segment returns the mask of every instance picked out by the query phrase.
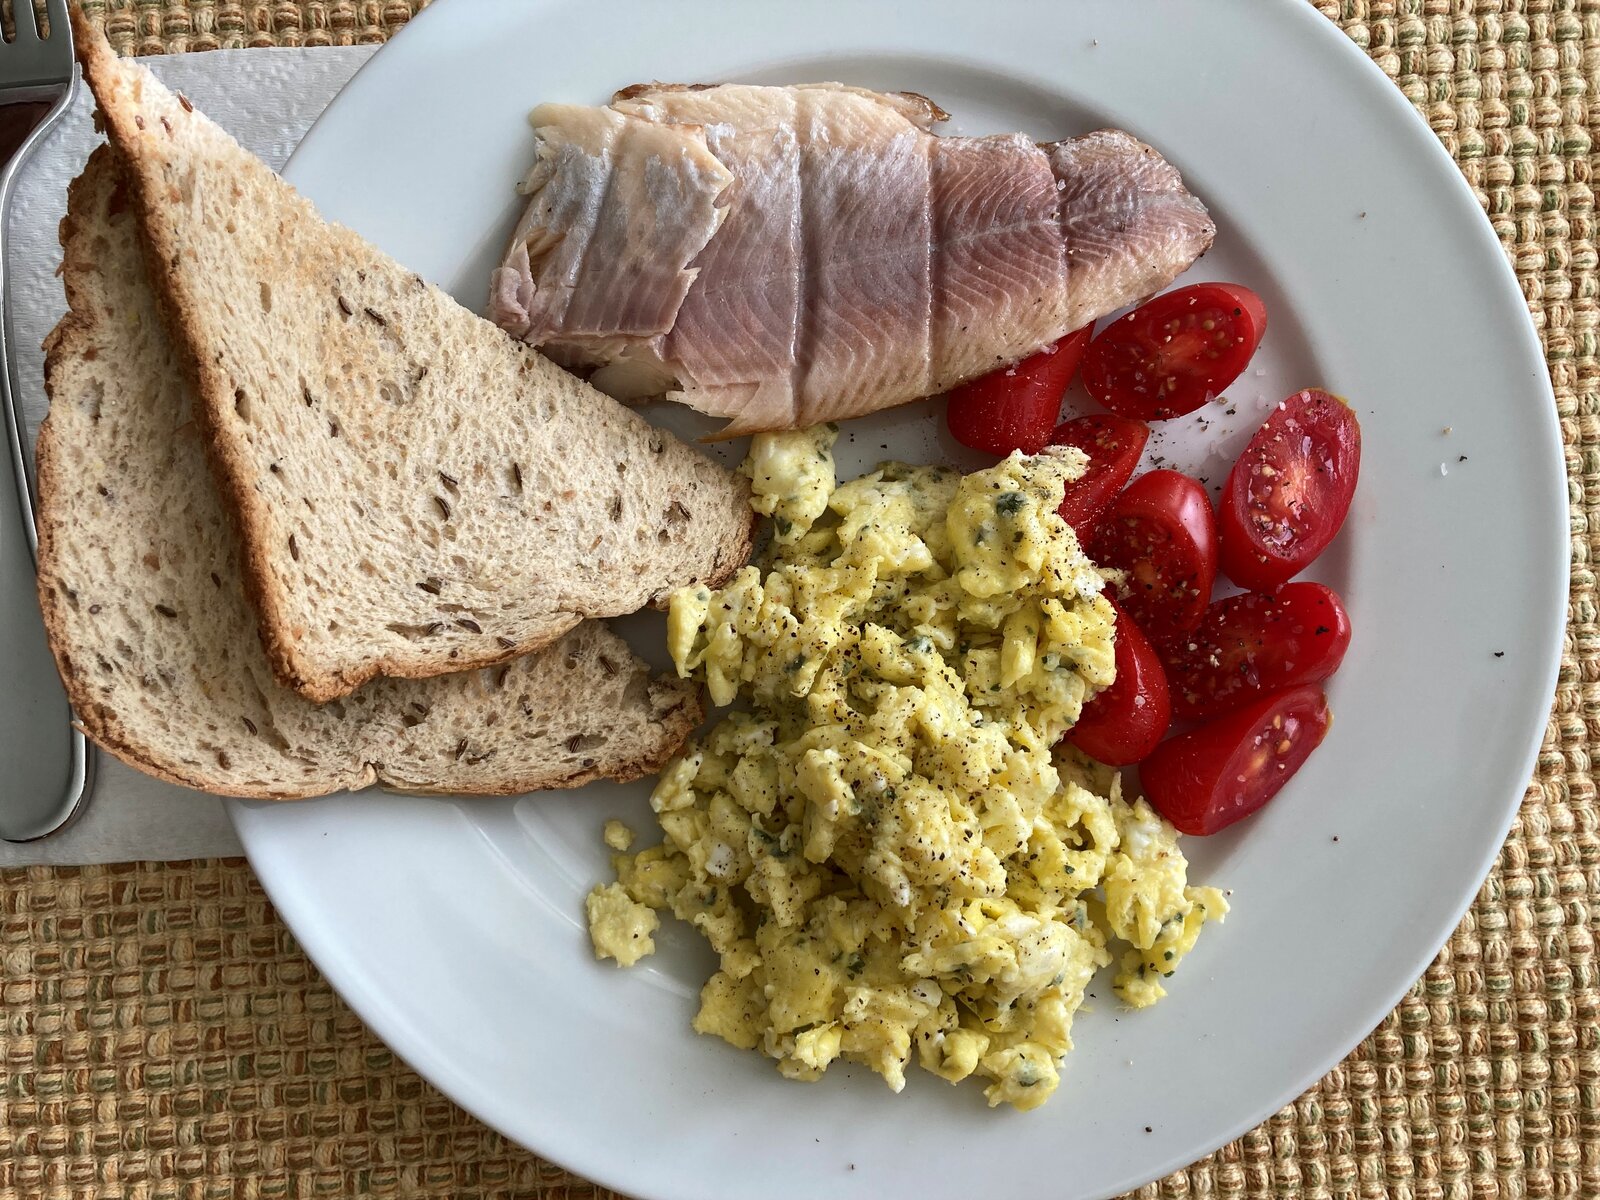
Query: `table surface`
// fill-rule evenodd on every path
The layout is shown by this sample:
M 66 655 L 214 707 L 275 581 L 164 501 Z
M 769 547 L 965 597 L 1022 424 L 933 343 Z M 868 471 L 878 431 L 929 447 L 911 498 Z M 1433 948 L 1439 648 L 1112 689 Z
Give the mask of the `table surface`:
M 1571 501 L 1572 574 L 1569 635 L 1538 768 L 1501 856 L 1460 927 L 1396 1010 L 1331 1074 L 1256 1130 L 1193 1166 L 1137 1193 L 1140 1197 L 1600 1197 L 1600 821 L 1589 747 L 1600 723 L 1600 602 L 1591 565 L 1591 526 L 1600 531 L 1600 318 L 1591 158 L 1600 108 L 1588 101 L 1600 82 L 1600 0 L 1314 0 L 1403 89 L 1457 160 L 1512 259 L 1547 354 L 1562 426 Z M 421 1081 L 362 1025 L 309 964 L 242 859 L 84 868 L 39 867 L 0 872 L 0 1197 L 503 1197 L 596 1200 L 613 1196 L 507 1143 Z M 421 7 L 421 0 L 85 0 L 122 54 L 382 41 Z

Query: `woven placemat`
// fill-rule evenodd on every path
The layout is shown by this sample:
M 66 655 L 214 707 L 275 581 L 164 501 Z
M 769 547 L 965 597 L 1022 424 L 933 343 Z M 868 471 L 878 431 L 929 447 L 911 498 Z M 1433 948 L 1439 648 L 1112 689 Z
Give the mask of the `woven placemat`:
M 1195 1166 L 1138 1192 L 1141 1197 L 1600 1198 L 1600 987 L 1594 949 L 1600 929 L 1600 812 L 1591 771 L 1591 735 L 1600 719 L 1600 605 L 1591 564 L 1591 528 L 1600 529 L 1600 371 L 1591 147 L 1597 134 L 1587 98 L 1600 81 L 1600 0 L 1315 0 L 1400 86 L 1455 156 L 1511 256 L 1548 354 L 1566 446 L 1572 508 L 1571 621 L 1554 709 L 1532 784 L 1501 857 L 1460 928 L 1400 1006 L 1334 1073 L 1258 1129 Z M 374 1038 L 309 965 L 242 860 L 0 872 L 0 1197 L 421 1197 L 603 1200 L 612 1196 L 510 1145 L 429 1088 Z M 87 0 L 121 53 L 381 41 L 421 6 L 404 0 L 248 3 Z

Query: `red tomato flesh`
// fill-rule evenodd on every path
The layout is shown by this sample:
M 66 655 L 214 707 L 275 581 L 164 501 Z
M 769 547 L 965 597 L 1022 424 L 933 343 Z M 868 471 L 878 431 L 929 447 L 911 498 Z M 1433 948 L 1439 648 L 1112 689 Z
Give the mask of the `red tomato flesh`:
M 1241 373 L 1252 357 L 1266 328 L 1266 309 L 1256 293 L 1239 285 L 1210 283 L 1192 285 L 1158 296 L 1107 326 L 1089 347 L 1083 363 L 1085 387 L 1095 399 L 1116 414 L 1146 420 L 1166 419 L 1190 413 L 1221 393 Z
M 1184 719 L 1206 718 L 1230 711 L 1267 692 L 1321 681 L 1331 676 L 1342 662 L 1351 638 L 1350 620 L 1337 593 L 1318 582 L 1291 583 L 1276 594 L 1248 593 L 1211 603 L 1194 632 L 1161 648 L 1175 716 Z
M 1084 474 L 1078 481 L 1067 484 L 1060 514 L 1083 541 L 1089 538 L 1107 507 L 1132 476 L 1149 436 L 1149 428 L 1142 422 L 1112 415 L 1090 415 L 1065 422 L 1057 427 L 1050 438 L 1050 444 L 1072 446 L 1083 450 L 1090 458 Z
M 1325 737 L 1332 719 L 1323 692 L 1313 685 L 1275 692 L 1238 711 L 1209 721 L 1192 731 L 1164 742 L 1140 765 L 1140 780 L 1150 804 L 1183 834 L 1211 835 L 1258 810 L 1277 794 Z
M 1251 439 L 1229 475 L 1221 502 L 1221 563 L 1227 576 L 1242 587 L 1272 592 L 1310 564 L 1334 539 L 1346 519 L 1359 474 L 1361 438 L 1358 420 L 1346 401 L 1318 388 L 1295 393 L 1279 406 Z
M 1112 601 L 1117 613 L 1115 640 L 1115 683 L 1096 695 L 1084 706 L 1078 721 L 1065 736 L 1067 741 L 1099 762 L 1122 767 L 1140 761 L 1156 748 L 1170 725 L 1171 713 L 1167 681 L 1156 651 L 1134 621 Z
M 970 448 L 1003 457 L 1015 450 L 1034 455 L 1044 448 L 1059 418 L 1062 399 L 1093 333 L 1091 326 L 1066 335 L 1052 346 L 1010 367 L 999 369 L 950 391 L 947 406 L 947 423 L 952 436 Z
M 1112 501 L 1091 545 L 1091 557 L 1100 565 L 1126 571 L 1126 581 L 1115 590 L 1115 598 L 1151 639 L 1160 644 L 1196 628 L 1209 602 L 1217 567 L 1217 532 L 1212 506 L 1203 488 L 1194 480 L 1173 470 L 1154 470 L 1139 477 Z

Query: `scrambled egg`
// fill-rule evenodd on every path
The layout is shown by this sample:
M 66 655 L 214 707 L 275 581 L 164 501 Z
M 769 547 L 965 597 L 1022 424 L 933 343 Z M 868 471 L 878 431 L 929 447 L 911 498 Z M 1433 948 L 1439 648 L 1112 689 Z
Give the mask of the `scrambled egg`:
M 1175 831 L 1142 801 L 1124 799 L 1115 773 L 1057 746 L 1088 698 L 1114 680 L 1114 612 L 1100 594 L 1104 580 L 1055 510 L 1086 460 L 1071 447 L 1011 458 L 976 474 L 894 464 L 835 487 L 831 428 L 756 437 L 747 466 L 758 507 L 777 525 L 764 567 L 746 567 L 724 589 L 684 588 L 670 605 L 669 646 L 680 673 L 702 675 L 717 705 L 748 699 L 664 771 L 651 797 L 665 841 L 614 859 L 619 882 L 596 888 L 587 901 L 595 952 L 626 965 L 652 949 L 656 910 L 667 910 L 699 930 L 720 956 L 693 1027 L 773 1058 L 786 1077 L 814 1080 L 837 1059 L 865 1063 L 899 1091 L 911 1058 L 943 1079 L 984 1078 L 989 1103 L 1033 1109 L 1056 1089 L 1074 1014 L 1094 973 L 1122 949 L 1113 989 L 1131 1007 L 1152 1004 L 1204 925 L 1228 911 L 1219 891 L 1189 886 Z

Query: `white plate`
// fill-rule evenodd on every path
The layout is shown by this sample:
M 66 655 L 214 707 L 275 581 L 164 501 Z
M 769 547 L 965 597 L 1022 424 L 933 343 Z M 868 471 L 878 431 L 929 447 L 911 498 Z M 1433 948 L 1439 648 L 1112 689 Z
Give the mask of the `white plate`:
M 1448 935 L 1487 870 L 1530 772 L 1554 685 L 1566 585 L 1566 505 L 1555 411 L 1539 347 L 1505 256 L 1451 160 L 1391 83 L 1330 24 L 1300 0 L 1046 6 L 1024 0 L 791 4 L 448 0 L 425 12 L 361 72 L 308 136 L 287 174 L 329 214 L 481 308 L 487 270 L 519 205 L 511 187 L 530 160 L 526 109 L 541 100 L 602 101 L 613 88 L 641 80 L 841 80 L 928 93 L 955 112 L 957 130 L 1059 137 L 1114 123 L 1149 140 L 1176 162 L 1219 220 L 1217 247 L 1188 278 L 1240 279 L 1264 293 L 1272 324 L 1257 365 L 1231 392 L 1239 415 L 1205 431 L 1181 421 L 1160 452 L 1214 478 L 1269 404 L 1312 381 L 1353 397 L 1365 427 L 1365 464 L 1350 526 L 1320 569 L 1349 599 L 1356 640 L 1330 695 L 1338 720 L 1326 744 L 1272 807 L 1220 837 L 1187 840 L 1196 878 L 1234 888 L 1234 915 L 1204 937 L 1160 1006 L 1120 1013 L 1106 991 L 1078 1024 L 1060 1095 L 1032 1115 L 984 1109 L 978 1087 L 953 1088 L 917 1070 L 898 1098 L 868 1072 L 835 1069 L 817 1086 L 787 1083 L 764 1061 L 688 1030 L 709 957 L 679 928 L 666 933 L 664 952 L 632 972 L 594 962 L 583 930 L 582 895 L 609 873 L 599 825 L 619 813 L 647 830 L 644 784 L 509 801 L 447 802 L 373 795 L 288 806 L 236 805 L 235 822 L 271 898 L 326 976 L 392 1047 L 445 1092 L 504 1133 L 580 1174 L 638 1197 L 738 1197 L 1036 1194 L 1074 1200 L 1111 1195 L 1183 1166 L 1254 1125 L 1315 1081 L 1382 1018 Z M 854 424 L 843 465 L 946 454 L 933 404 Z M 654 650 L 661 626 L 646 617 L 632 631 Z

